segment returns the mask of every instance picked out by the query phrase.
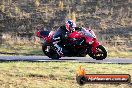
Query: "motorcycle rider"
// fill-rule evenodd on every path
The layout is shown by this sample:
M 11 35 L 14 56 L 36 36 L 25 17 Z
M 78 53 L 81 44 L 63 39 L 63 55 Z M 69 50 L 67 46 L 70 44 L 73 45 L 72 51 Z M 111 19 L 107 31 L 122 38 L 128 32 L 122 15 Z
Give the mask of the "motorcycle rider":
M 59 55 L 61 56 L 65 55 L 63 53 L 67 51 L 63 48 L 62 47 L 62 42 L 65 41 L 66 37 L 68 34 L 73 32 L 74 30 L 75 32 L 76 24 L 73 20 L 67 20 L 65 23 L 65 25 L 63 25 L 60 27 L 58 29 L 54 35 L 53 38 L 53 43 L 57 50 L 56 50 Z

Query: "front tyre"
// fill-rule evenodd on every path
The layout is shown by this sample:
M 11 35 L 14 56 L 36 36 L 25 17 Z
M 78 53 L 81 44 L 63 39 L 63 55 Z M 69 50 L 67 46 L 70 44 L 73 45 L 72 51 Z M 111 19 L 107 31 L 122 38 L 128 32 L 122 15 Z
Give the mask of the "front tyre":
M 42 49 L 45 55 L 48 56 L 48 57 L 56 60 L 60 58 L 60 57 L 57 53 L 52 46 L 48 46 L 47 44 L 43 44 L 42 47 Z
M 99 45 L 96 49 L 96 53 L 91 52 L 93 53 L 89 53 L 89 56 L 93 58 L 94 59 L 98 60 L 102 60 L 106 58 L 107 56 L 107 52 L 105 48 L 101 45 Z

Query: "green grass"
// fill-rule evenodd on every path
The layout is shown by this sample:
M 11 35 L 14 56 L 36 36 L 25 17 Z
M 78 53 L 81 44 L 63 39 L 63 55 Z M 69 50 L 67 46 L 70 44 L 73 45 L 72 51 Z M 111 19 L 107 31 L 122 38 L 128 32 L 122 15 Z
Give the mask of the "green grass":
M 41 45 L 39 44 L 34 47 L 35 46 L 28 44 L 30 45 L 27 44 L 23 45 L 17 44 L 15 45 L 1 45 L 0 48 L 0 52 L 5 53 L 5 55 L 42 55 L 43 56 L 44 55 L 42 49 L 41 50 Z M 108 52 L 108 57 L 117 57 L 128 58 L 132 58 L 132 51 L 122 50 L 118 50 L 117 48 L 113 47 L 109 48 L 111 47 L 106 47 L 106 49 Z
M 116 52 L 112 51 L 114 52 L 107 52 L 109 53 L 108 56 L 109 57 L 114 57 L 127 58 L 132 58 L 132 52 L 127 52 L 129 51 L 124 52 L 126 51 L 122 52 Z
M 128 84 L 123 84 L 119 85 L 115 84 L 87 84 L 83 86 L 79 86 L 76 82 L 75 78 L 76 74 L 76 72 L 79 66 L 82 65 L 82 67 L 86 69 L 86 73 L 89 74 L 128 74 L 132 75 L 132 64 L 98 64 L 82 63 L 64 62 L 25 62 L 1 62 L 0 65 L 0 84 L 1 88 L 126 88 L 124 87 L 129 88 Z
M 115 57 L 128 58 L 132 58 L 132 51 L 130 50 L 128 50 L 123 47 L 106 47 L 106 49 L 108 52 L 108 57 Z
M 4 44 L 6 45 L 1 45 L 0 48 L 0 52 L 1 52 L 8 55 L 44 55 L 42 49 L 41 50 L 41 45 L 36 45 L 35 47 L 32 45 L 25 45 L 27 44 L 23 45 L 18 44 L 14 45 L 8 45 Z

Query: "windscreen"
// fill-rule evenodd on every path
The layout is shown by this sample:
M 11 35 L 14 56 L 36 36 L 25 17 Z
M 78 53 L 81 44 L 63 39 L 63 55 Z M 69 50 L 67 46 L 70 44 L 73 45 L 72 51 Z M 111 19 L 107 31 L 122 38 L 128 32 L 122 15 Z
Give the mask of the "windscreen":
M 96 38 L 96 37 L 93 31 L 92 30 L 88 30 L 84 28 L 82 28 L 81 31 L 83 34 L 87 36 L 92 38 Z

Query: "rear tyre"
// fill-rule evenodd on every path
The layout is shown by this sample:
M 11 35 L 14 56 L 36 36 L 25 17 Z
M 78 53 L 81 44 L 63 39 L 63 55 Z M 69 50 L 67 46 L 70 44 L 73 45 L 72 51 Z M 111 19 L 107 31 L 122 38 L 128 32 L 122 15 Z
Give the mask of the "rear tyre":
M 107 52 L 105 48 L 101 45 L 99 45 L 96 49 L 96 53 L 94 54 L 93 52 L 89 53 L 88 53 L 90 57 L 92 57 L 94 59 L 98 60 L 102 60 L 106 58 L 107 56 Z
M 61 58 L 57 53 L 52 46 L 48 46 L 47 44 L 43 44 L 42 47 L 42 49 L 45 55 L 48 56 L 48 57 L 53 59 L 56 60 L 60 58 Z

